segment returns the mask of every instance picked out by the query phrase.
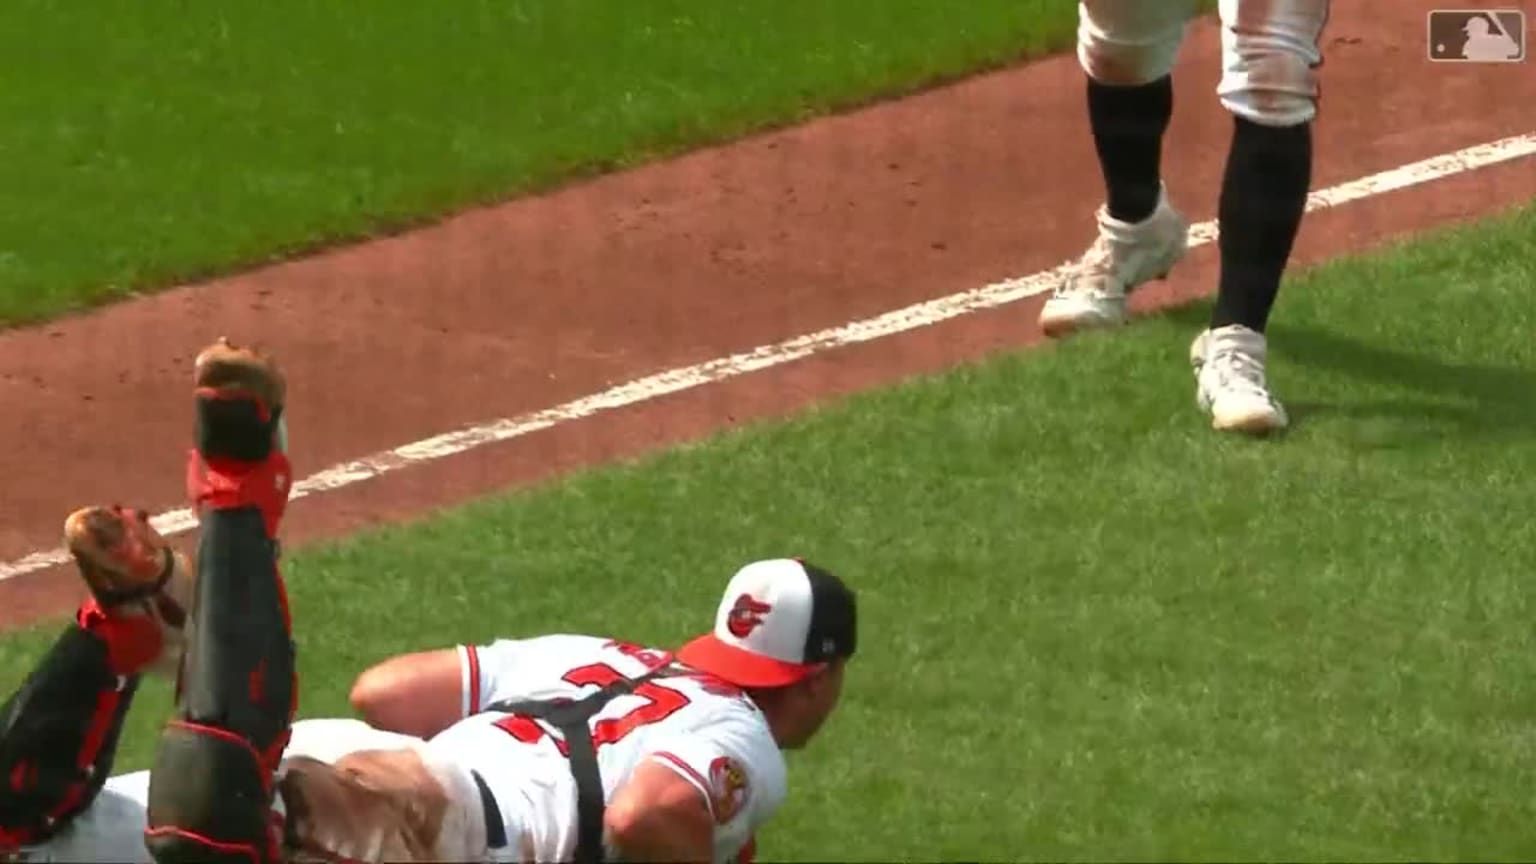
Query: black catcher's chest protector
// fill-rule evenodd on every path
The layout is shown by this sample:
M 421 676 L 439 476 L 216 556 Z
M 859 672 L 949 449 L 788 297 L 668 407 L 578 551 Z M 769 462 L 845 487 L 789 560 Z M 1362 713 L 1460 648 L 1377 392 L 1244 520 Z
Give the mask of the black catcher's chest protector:
M 505 700 L 486 707 L 485 712 L 509 713 L 547 722 L 561 733 L 568 748 L 570 769 L 577 789 L 578 827 L 574 862 L 578 864 L 600 864 L 604 861 L 603 830 L 606 802 L 603 784 L 590 724 L 591 719 L 616 697 L 629 694 L 646 682 L 674 674 L 669 667 L 662 667 L 636 678 L 620 680 L 578 700 Z

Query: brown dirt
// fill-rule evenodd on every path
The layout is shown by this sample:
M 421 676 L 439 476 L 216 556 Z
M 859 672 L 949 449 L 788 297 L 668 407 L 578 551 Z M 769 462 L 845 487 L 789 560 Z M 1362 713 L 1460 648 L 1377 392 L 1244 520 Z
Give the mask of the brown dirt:
M 295 382 L 291 399 L 295 470 L 300 474 L 468 423 L 547 407 L 631 378 L 766 343 L 1061 263 L 1091 237 L 1090 215 L 1101 193 L 1082 104 L 1082 81 L 1073 57 L 1064 56 L 447 220 L 430 228 L 151 297 L 0 338 L 0 404 L 26 407 L 0 416 L 0 474 L 9 480 L 0 507 L 0 561 L 55 545 L 63 514 L 82 503 L 119 500 L 159 511 L 180 505 L 189 359 L 213 335 L 257 341 L 279 354 Z M 290 545 L 393 520 L 580 466 L 702 436 L 725 425 L 790 412 L 820 399 L 1037 341 L 1037 299 L 586 419 L 292 504 L 284 532 Z M 1416 0 L 1359 0 L 1338 4 L 1326 34 L 1325 97 L 1317 132 L 1316 188 L 1529 129 L 1536 84 L 1528 65 L 1432 64 L 1425 59 L 1425 3 Z M 1304 225 L 1296 260 L 1306 262 L 1536 198 L 1536 174 L 1526 159 L 1316 214 Z M 1177 73 L 1176 116 L 1167 143 L 1166 170 L 1175 199 L 1196 220 L 1212 216 L 1230 123 L 1214 96 L 1220 53 L 1211 21 L 1193 26 Z M 79 598 L 77 583 L 55 569 L 0 583 L 0 619 L 9 624 L 66 611 Z M 1139 307 L 1210 294 L 1215 280 L 1215 250 L 1208 245 L 1193 253 L 1167 283 L 1138 296 Z

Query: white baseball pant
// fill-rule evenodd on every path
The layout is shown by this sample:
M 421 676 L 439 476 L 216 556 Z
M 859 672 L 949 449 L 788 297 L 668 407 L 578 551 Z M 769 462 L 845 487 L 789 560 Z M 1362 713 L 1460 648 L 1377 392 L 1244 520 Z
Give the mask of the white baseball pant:
M 1255 123 L 1270 126 L 1291 126 L 1314 119 L 1319 90 L 1314 70 L 1322 62 L 1320 38 L 1328 16 L 1329 0 L 1219 0 L 1223 70 L 1216 94 L 1229 112 Z M 1077 56 L 1085 72 L 1094 80 L 1107 85 L 1141 85 L 1170 73 L 1195 6 L 1193 0 L 1080 0 Z

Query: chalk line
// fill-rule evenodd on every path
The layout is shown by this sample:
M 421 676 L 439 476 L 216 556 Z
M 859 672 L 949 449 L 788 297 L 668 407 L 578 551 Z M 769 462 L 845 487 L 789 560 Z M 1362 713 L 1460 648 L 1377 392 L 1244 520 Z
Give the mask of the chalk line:
M 937 324 L 969 313 L 1001 306 L 1051 291 L 1070 262 L 1051 269 L 915 304 L 872 317 L 719 358 L 650 375 L 543 410 L 472 425 L 324 469 L 296 483 L 289 498 L 294 500 L 351 486 L 385 474 L 523 436 L 558 425 L 791 362 L 831 350 Z M 1473 146 L 1400 166 L 1312 192 L 1306 205 L 1310 213 L 1536 154 L 1536 133 L 1527 133 Z M 61 549 L 37 552 L 0 565 L 0 582 L 71 561 L 69 555 Z M 193 512 L 185 508 L 154 515 L 151 524 L 168 537 L 197 527 Z M 1191 225 L 1188 242 L 1191 248 L 1214 242 L 1218 235 L 1215 219 Z

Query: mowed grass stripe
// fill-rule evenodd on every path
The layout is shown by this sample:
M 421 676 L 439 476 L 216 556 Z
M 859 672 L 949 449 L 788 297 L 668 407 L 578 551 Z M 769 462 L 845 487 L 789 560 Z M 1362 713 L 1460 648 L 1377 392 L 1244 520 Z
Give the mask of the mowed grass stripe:
M 6 118 L 0 157 L 0 323 L 23 321 L 414 222 L 421 219 L 898 92 L 1070 44 L 1076 8 L 1047 0 L 883 0 L 877 5 L 813 0 L 561 0 L 462 0 L 448 5 L 392 0 L 366 3 L 283 0 L 249 3 L 12 0 L 0 6 L 0 111 Z
M 669 645 L 706 626 L 722 581 L 745 559 L 800 553 L 843 572 L 862 592 L 861 652 L 849 677 L 845 708 L 810 750 L 792 758 L 792 797 L 760 846 L 768 860 L 1528 860 L 1534 855 L 1536 658 L 1529 576 L 1536 545 L 1529 523 L 1530 478 L 1536 470 L 1536 366 L 1530 285 L 1536 277 L 1536 207 L 1423 242 L 1313 269 L 1287 286 L 1273 328 L 1272 380 L 1297 417 L 1292 434 L 1268 443 L 1215 436 L 1196 415 L 1184 353 L 1208 307 L 1186 307 L 1111 336 L 1092 336 L 846 399 L 817 411 L 455 510 L 437 519 L 297 552 L 287 563 L 301 647 L 305 716 L 345 713 L 345 687 L 360 668 L 390 652 L 551 631 L 593 631 Z M 157 686 L 135 716 L 123 766 L 141 767 L 167 695 Z M 9 687 L 52 635 L 45 630 L 0 644 Z

